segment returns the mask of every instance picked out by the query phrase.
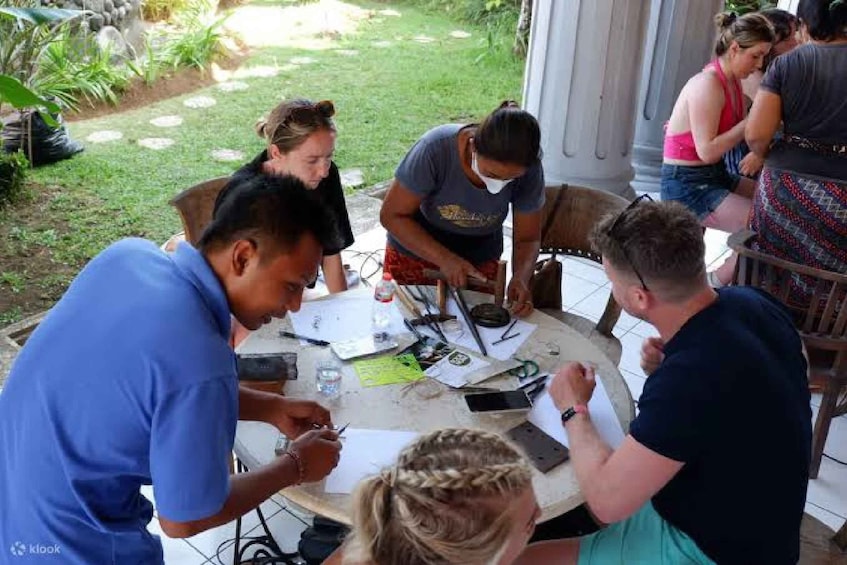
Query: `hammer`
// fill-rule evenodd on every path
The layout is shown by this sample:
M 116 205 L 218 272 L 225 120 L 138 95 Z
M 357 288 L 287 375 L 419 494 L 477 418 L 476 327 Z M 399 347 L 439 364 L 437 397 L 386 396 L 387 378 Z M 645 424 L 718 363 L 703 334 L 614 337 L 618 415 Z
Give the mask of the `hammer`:
M 468 286 L 489 290 L 494 295 L 494 303 L 498 306 L 503 306 L 505 298 L 506 282 L 506 261 L 500 260 L 497 266 L 497 274 L 495 280 L 482 281 L 468 277 Z M 441 301 L 442 295 L 446 301 L 446 287 L 443 283 L 446 281 L 446 277 L 441 271 L 429 269 L 423 269 L 423 276 L 429 279 L 434 279 L 438 281 L 439 293 L 438 291 L 439 307 L 442 307 Z

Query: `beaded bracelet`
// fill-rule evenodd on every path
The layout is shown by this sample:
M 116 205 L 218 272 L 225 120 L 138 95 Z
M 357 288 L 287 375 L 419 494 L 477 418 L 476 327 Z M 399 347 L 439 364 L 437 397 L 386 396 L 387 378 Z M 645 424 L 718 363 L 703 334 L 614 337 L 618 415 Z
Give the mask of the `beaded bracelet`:
M 292 458 L 294 462 L 298 472 L 298 480 L 296 484 L 298 485 L 304 482 L 305 478 L 305 467 L 303 463 L 302 459 L 300 455 L 294 451 L 289 450 L 284 453 Z

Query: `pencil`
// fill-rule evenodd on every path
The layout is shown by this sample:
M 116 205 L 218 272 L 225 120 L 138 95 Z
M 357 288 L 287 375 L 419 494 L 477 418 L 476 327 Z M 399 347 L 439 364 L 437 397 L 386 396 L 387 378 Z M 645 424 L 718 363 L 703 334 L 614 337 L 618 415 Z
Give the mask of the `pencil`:
M 330 342 L 318 339 L 306 337 L 295 333 L 283 330 L 280 330 L 279 334 L 280 336 L 295 339 L 299 339 L 305 341 L 310 344 L 324 347 L 330 345 Z

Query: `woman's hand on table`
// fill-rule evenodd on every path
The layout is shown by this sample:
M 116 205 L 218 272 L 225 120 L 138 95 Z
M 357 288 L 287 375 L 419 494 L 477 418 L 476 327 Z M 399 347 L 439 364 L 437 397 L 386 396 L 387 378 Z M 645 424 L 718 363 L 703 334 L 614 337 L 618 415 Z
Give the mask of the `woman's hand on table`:
M 555 376 L 549 386 L 549 392 L 557 408 L 561 411 L 576 405 L 587 405 L 592 396 L 596 385 L 594 368 L 577 362 L 571 362 L 562 367 Z
M 304 433 L 291 443 L 288 450 L 296 455 L 302 468 L 299 469 L 301 482 L 314 482 L 322 480 L 336 467 L 340 459 L 340 452 L 342 445 L 338 438 L 338 432 L 328 429 L 313 429 Z
M 284 397 L 280 397 L 280 407 L 277 412 L 274 424 L 284 434 L 290 438 L 297 438 L 303 434 L 317 428 L 324 428 L 332 426 L 331 414 L 328 410 L 316 402 L 308 400 L 301 400 Z
M 530 290 L 525 282 L 516 277 L 512 277 L 507 289 L 507 299 L 510 305 L 509 309 L 512 314 L 519 317 L 525 317 L 532 313 L 534 307 L 532 301 L 532 296 Z
M 456 255 L 450 254 L 438 265 L 442 273 L 446 278 L 449 285 L 455 288 L 463 288 L 467 286 L 467 280 L 469 276 L 483 281 L 487 280 L 485 276 L 480 272 L 469 262 Z

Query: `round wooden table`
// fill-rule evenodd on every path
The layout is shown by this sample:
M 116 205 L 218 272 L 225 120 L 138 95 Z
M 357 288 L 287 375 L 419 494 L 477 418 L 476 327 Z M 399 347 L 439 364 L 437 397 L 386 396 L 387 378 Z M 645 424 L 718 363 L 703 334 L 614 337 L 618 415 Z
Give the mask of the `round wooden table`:
M 301 345 L 295 340 L 279 338 L 279 329 L 291 329 L 287 318 L 274 322 L 251 334 L 238 348 L 239 353 L 256 353 L 297 351 L 299 379 L 285 383 L 285 394 L 293 397 L 315 399 L 330 409 L 334 422 L 340 425 L 349 422 L 351 428 L 416 431 L 423 433 L 446 427 L 469 427 L 504 432 L 525 420 L 526 413 L 475 415 L 467 409 L 462 394 L 438 383 L 426 387 L 427 393 L 440 386 L 441 392 L 436 398 L 427 398 L 413 387 L 401 384 L 364 388 L 351 365 L 345 363 L 340 396 L 328 400 L 317 392 L 314 367 L 317 360 L 329 353 L 329 348 Z M 581 334 L 542 312 L 535 311 L 526 321 L 538 326 L 518 350 L 515 356 L 536 361 L 542 372 L 554 373 L 559 366 L 569 361 L 585 361 L 594 363 L 624 431 L 634 417 L 633 401 L 626 383 L 613 363 Z M 567 462 L 544 474 L 534 469 L 533 485 L 542 511 L 541 522 L 572 510 L 584 502 L 571 464 Z M 239 421 L 234 450 L 239 459 L 251 470 L 265 464 L 273 459 L 278 431 L 269 424 Z M 281 495 L 312 512 L 346 524 L 350 523 L 350 495 L 326 494 L 323 481 L 284 489 Z M 477 385 L 505 389 L 515 389 L 518 381 L 512 376 L 498 376 Z M 466 292 L 468 304 L 490 300 L 490 296 Z M 373 292 L 367 289 L 334 295 L 325 299 L 338 300 L 353 297 L 359 292 Z M 411 334 L 398 336 L 401 346 L 412 342 Z

